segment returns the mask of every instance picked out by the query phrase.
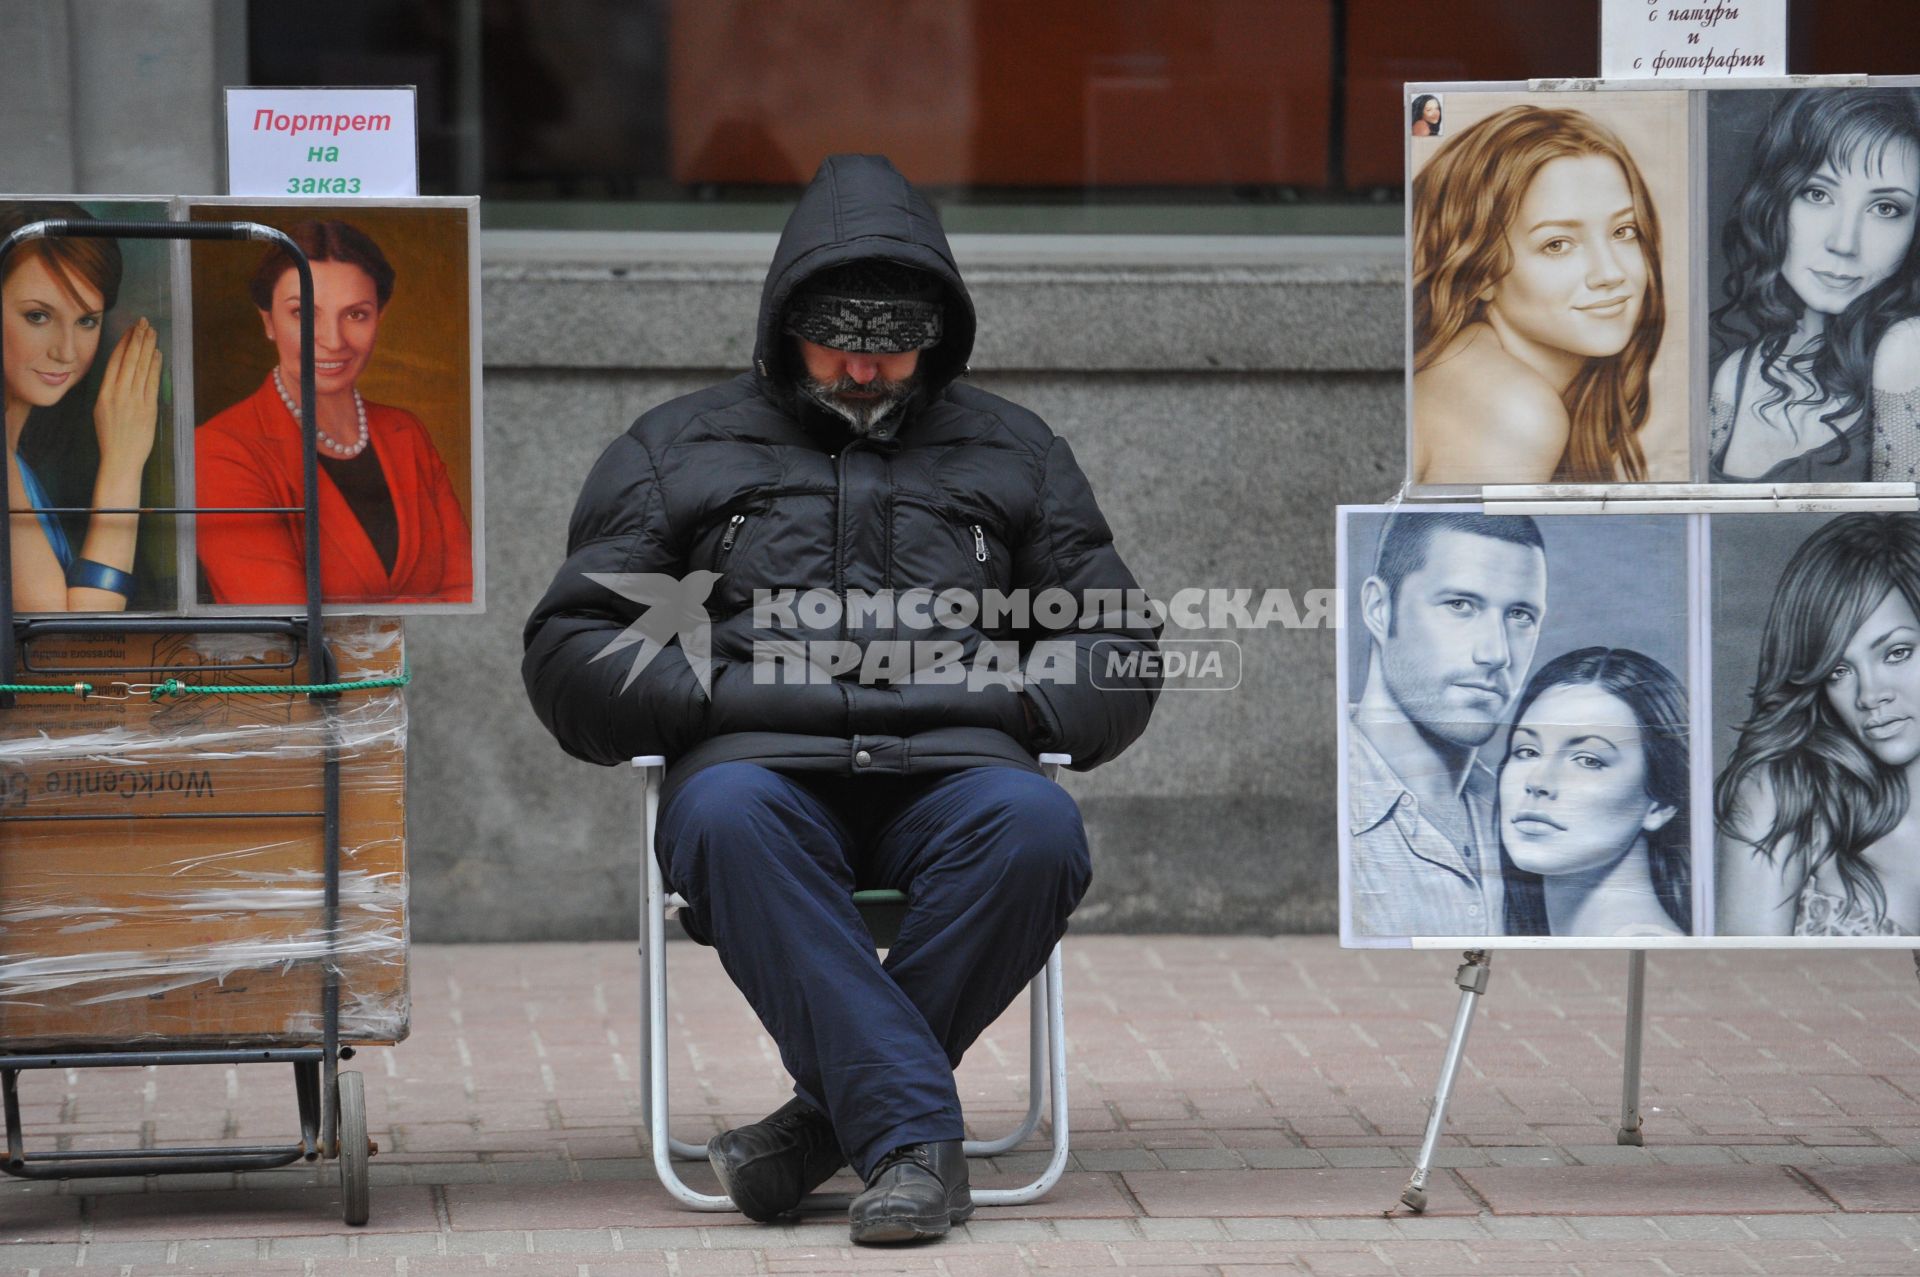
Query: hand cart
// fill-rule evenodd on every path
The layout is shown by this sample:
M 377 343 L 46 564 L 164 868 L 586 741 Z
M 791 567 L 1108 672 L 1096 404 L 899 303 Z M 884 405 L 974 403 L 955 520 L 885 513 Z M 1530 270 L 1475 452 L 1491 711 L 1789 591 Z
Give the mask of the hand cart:
M 338 1067 L 354 1053 L 340 1042 L 341 755 L 336 689 L 305 691 L 321 710 L 324 734 L 321 810 L 278 810 L 238 813 L 250 819 L 319 821 L 322 827 L 324 935 L 318 1044 L 237 1049 L 174 1048 L 16 1052 L 0 1041 L 0 1087 L 4 1100 L 7 1151 L 0 1169 L 15 1177 L 47 1179 L 259 1170 L 323 1158 L 338 1159 L 345 1222 L 359 1226 L 369 1218 L 369 1158 L 375 1149 L 368 1139 L 362 1075 Z M 304 667 L 309 690 L 335 682 L 335 662 L 324 641 L 321 610 L 313 278 L 305 253 L 281 231 L 253 222 L 148 223 L 51 220 L 27 224 L 0 242 L 0 265 L 28 239 L 70 237 L 258 241 L 276 244 L 292 257 L 300 285 L 301 422 L 305 440 L 303 507 L 137 507 L 104 511 L 140 515 L 302 514 L 307 588 L 303 616 L 16 618 L 13 599 L 11 517 L 0 519 L 0 687 L 0 711 L 13 707 L 16 695 L 35 690 L 90 694 L 86 684 L 19 685 L 23 663 L 34 676 L 63 672 L 34 666 L 26 654 L 36 637 L 143 634 L 284 636 L 293 646 L 286 668 Z M 280 1145 L 169 1147 L 33 1152 L 25 1150 L 17 1088 L 19 1072 L 30 1070 L 290 1062 L 294 1071 L 300 1133 L 298 1142 Z M 156 818 L 138 813 L 115 812 L 96 815 L 0 816 L 0 822 L 57 819 L 107 822 Z M 0 508 L 10 509 L 8 467 L 0 466 Z M 50 507 L 44 513 L 99 513 L 88 508 Z M 143 673 L 139 671 L 89 669 L 88 673 Z M 217 673 L 224 667 L 209 664 L 200 672 Z

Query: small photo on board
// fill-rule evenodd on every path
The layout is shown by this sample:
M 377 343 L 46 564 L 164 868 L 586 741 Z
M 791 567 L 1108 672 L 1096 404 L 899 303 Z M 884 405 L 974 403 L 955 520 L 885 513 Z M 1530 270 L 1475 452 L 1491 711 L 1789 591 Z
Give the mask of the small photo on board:
M 1356 947 L 1402 945 L 1417 937 L 1675 937 L 1695 934 L 1696 894 L 1691 814 L 1689 529 L 1687 516 L 1488 516 L 1472 506 L 1340 507 L 1338 566 L 1346 611 L 1339 653 L 1342 942 Z
M 313 263 L 322 595 L 329 612 L 477 611 L 483 606 L 477 201 L 469 199 L 292 203 L 237 199 L 189 202 L 192 221 L 253 221 L 287 233 Z M 291 256 L 279 245 L 217 242 L 195 242 L 191 255 L 193 367 L 191 473 L 198 507 L 295 508 L 304 502 L 298 278 Z M 286 513 L 201 513 L 195 518 L 193 557 L 197 601 L 206 610 L 299 605 L 306 597 L 302 517 Z
M 1445 94 L 1443 125 L 1408 138 L 1409 318 L 1409 479 L 1418 488 L 1437 491 L 1497 483 L 1685 481 L 1691 477 L 1688 344 L 1688 95 L 1684 92 L 1545 93 L 1452 91 Z
M 1442 96 L 1434 93 L 1416 93 L 1411 96 L 1410 121 L 1410 137 L 1441 137 L 1444 123 L 1444 100 Z
M 1920 132 L 1920 87 L 1882 87 L 1716 91 L 1707 95 L 1708 355 L 1710 366 L 1708 476 L 1714 482 L 1823 482 L 1912 481 L 1920 477 Z
M 43 236 L 24 241 L 0 268 L 0 303 L 4 308 L 4 366 L 13 607 L 16 612 L 167 612 L 179 608 L 175 516 L 141 512 L 176 505 L 172 297 L 169 243 L 164 240 Z M 169 200 L 0 197 L 0 237 L 39 221 L 166 221 Z
M 1911 805 L 1920 777 L 1920 513 L 1852 513 L 1835 515 L 1712 516 L 1708 521 L 1710 576 L 1715 935 L 1877 937 L 1920 935 L 1920 818 Z

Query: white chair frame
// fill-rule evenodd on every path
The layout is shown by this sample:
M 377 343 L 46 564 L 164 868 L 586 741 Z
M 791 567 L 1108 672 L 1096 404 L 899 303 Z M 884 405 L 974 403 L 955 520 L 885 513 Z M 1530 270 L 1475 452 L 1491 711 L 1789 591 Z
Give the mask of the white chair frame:
M 655 850 L 659 798 L 666 765 L 663 755 L 634 757 L 631 765 L 641 772 L 644 798 L 642 907 L 640 921 L 644 970 L 640 994 L 642 1103 L 655 1171 L 670 1195 L 693 1210 L 722 1211 L 734 1209 L 730 1196 L 701 1193 L 685 1183 L 672 1162 L 706 1160 L 707 1146 L 679 1139 L 670 1132 L 667 970 L 665 930 L 668 910 L 685 907 L 682 897 L 666 892 Z M 976 1205 L 1017 1205 L 1039 1200 L 1057 1184 L 1068 1160 L 1069 1140 L 1061 949 L 1058 943 L 1030 985 L 1030 1083 L 1027 1113 L 1018 1128 L 993 1140 L 965 1140 L 964 1149 L 968 1157 L 985 1157 L 1007 1152 L 1031 1136 L 1040 1122 L 1043 1085 L 1050 1099 L 1051 1158 L 1039 1176 L 1023 1187 L 973 1190 Z M 813 1194 L 802 1209 L 843 1209 L 850 1198 L 844 1194 Z M 1068 754 L 1039 754 L 1042 772 L 1056 780 L 1058 768 L 1070 762 Z

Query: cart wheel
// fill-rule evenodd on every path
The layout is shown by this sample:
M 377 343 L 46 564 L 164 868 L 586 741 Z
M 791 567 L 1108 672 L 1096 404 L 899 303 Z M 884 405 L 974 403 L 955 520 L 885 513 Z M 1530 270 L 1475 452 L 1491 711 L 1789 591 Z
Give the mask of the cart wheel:
M 369 1219 L 370 1207 L 369 1145 L 363 1079 L 358 1071 L 343 1071 L 337 1077 L 337 1123 L 336 1130 L 345 1222 L 350 1225 L 364 1225 Z

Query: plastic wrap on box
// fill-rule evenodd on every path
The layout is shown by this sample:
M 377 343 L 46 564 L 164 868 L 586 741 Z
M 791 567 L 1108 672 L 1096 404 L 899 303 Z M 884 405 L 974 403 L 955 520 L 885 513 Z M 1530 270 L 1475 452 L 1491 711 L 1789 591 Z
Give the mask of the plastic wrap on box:
M 346 690 L 328 708 L 301 693 L 244 692 L 108 699 L 116 684 L 283 685 L 310 681 L 290 639 L 269 635 L 144 635 L 43 636 L 24 650 L 20 682 L 94 683 L 96 696 L 22 696 L 0 715 L 0 1043 L 9 1048 L 96 1048 L 155 1043 L 278 1045 L 319 1041 L 326 963 L 339 970 L 341 1038 L 349 1042 L 397 1042 L 408 1031 L 404 696 L 399 688 Z M 393 677 L 403 670 L 403 635 L 396 619 L 346 618 L 327 623 L 339 681 Z M 329 938 L 325 910 L 325 761 L 330 748 L 339 756 L 340 895 L 338 935 Z

